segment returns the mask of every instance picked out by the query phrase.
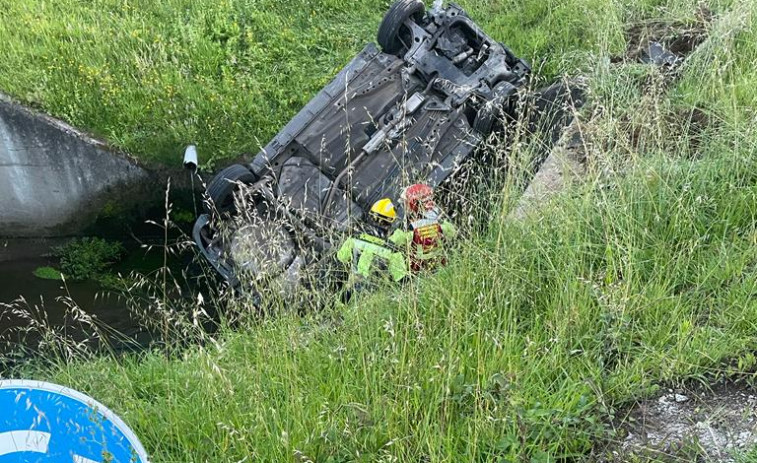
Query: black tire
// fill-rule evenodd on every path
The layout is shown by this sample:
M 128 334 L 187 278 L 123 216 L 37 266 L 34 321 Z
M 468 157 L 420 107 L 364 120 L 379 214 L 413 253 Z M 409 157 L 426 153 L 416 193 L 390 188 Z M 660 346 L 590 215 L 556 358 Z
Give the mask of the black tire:
M 384 52 L 390 54 L 396 54 L 402 49 L 403 44 L 400 38 L 401 31 L 404 23 L 407 19 L 412 18 L 419 20 L 422 18 L 425 12 L 425 4 L 420 0 L 397 0 L 390 8 L 385 15 L 379 27 L 377 37 L 378 42 Z
M 244 166 L 238 164 L 234 164 L 224 169 L 212 179 L 207 189 L 209 204 L 205 203 L 206 212 L 211 213 L 215 211 L 221 214 L 230 214 L 234 212 L 234 193 L 237 189 L 240 183 L 247 185 L 254 183 L 257 179 L 254 173 Z

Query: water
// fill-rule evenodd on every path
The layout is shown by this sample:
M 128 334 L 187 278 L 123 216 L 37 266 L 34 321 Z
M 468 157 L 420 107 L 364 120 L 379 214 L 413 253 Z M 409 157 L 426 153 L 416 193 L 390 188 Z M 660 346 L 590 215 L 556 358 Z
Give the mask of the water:
M 44 280 L 34 276 L 34 271 L 39 267 L 56 265 L 52 260 L 44 257 L 37 257 L 0 263 L 0 303 L 11 304 L 22 309 L 28 309 L 36 306 L 43 310 L 51 326 L 66 326 L 67 332 L 73 339 L 83 339 L 88 335 L 81 327 L 66 320 L 66 314 L 72 302 L 89 314 L 95 316 L 100 323 L 132 339 L 138 339 L 142 333 L 132 316 L 127 303 L 116 291 L 105 289 L 96 281 L 74 281 Z M 15 340 L 19 339 L 13 333 L 27 322 L 23 318 L 18 316 L 8 307 L 0 306 L 0 337 L 9 336 Z M 26 343 L 33 343 L 35 336 L 26 338 Z M 129 260 L 139 259 L 131 256 Z M 26 302 L 19 301 L 22 297 Z
M 10 338 L 17 342 L 19 338 L 14 333 L 27 322 L 5 305 L 12 304 L 15 308 L 39 307 L 51 326 L 65 329 L 66 336 L 78 340 L 88 338 L 87 329 L 72 321 L 69 314 L 72 303 L 97 319 L 99 326 L 106 326 L 111 333 L 115 332 L 133 340 L 139 345 L 145 345 L 155 338 L 146 333 L 132 314 L 133 309 L 143 313 L 151 307 L 129 307 L 135 301 L 128 301 L 116 290 L 105 288 L 97 281 L 67 281 L 39 279 L 33 272 L 40 267 L 60 267 L 55 259 L 49 256 L 52 247 L 64 244 L 68 239 L 58 239 L 42 242 L 20 239 L 0 242 L 0 341 Z M 182 222 L 180 227 L 173 226 L 165 236 L 162 229 L 150 222 L 162 223 L 164 214 L 163 199 L 149 206 L 144 204 L 136 214 L 128 213 L 121 216 L 102 219 L 83 233 L 88 236 L 97 236 L 122 242 L 128 251 L 125 258 L 110 269 L 110 273 L 126 276 L 134 272 L 151 279 L 165 264 L 162 244 L 166 238 L 171 242 L 185 239 L 191 227 L 191 222 Z M 178 208 L 184 211 L 184 216 L 196 214 L 196 205 L 192 191 L 172 191 L 171 200 L 175 212 Z M 168 265 L 174 275 L 180 275 L 194 254 L 190 249 L 186 254 L 178 256 L 170 253 Z M 35 336 L 29 336 L 21 344 L 34 346 Z M 152 243 L 156 246 L 148 251 L 139 243 Z M 0 354 L 7 353 L 7 345 L 0 343 Z M 180 298 L 184 295 L 171 291 L 170 298 Z M 26 302 L 19 302 L 22 297 Z
M 0 265 L 0 302 L 9 303 L 21 297 L 25 298 L 29 305 L 42 304 L 46 310 L 51 322 L 55 324 L 62 323 L 67 305 L 59 299 L 68 296 L 80 306 L 86 308 L 88 312 L 98 316 L 101 320 L 116 328 L 128 328 L 129 324 L 128 310 L 125 303 L 113 294 L 103 291 L 99 284 L 93 281 L 73 282 L 66 282 L 40 279 L 34 276 L 33 272 L 37 267 L 54 265 L 54 263 L 42 258 L 7 262 Z M 12 320 L 9 324 L 1 323 L 0 327 L 16 323 Z
M 63 239 L 49 242 L 41 242 L 26 240 L 14 240 L 9 244 L 0 247 L 0 354 L 6 354 L 11 350 L 20 346 L 34 348 L 40 336 L 34 334 L 21 336 L 16 333 L 29 322 L 14 312 L 18 309 L 28 312 L 39 312 L 36 318 L 46 317 L 48 326 L 65 329 L 66 337 L 79 341 L 89 338 L 93 328 L 71 320 L 71 306 L 75 305 L 87 314 L 96 317 L 98 327 L 106 327 L 109 334 L 117 333 L 118 337 L 109 336 L 116 349 L 148 344 L 154 338 L 144 330 L 139 321 L 133 314 L 134 309 L 144 313 L 149 310 L 148 303 L 142 300 L 142 306 L 135 306 L 135 299 L 144 295 L 132 293 L 133 299 L 128 300 L 120 291 L 102 286 L 98 281 L 68 281 L 40 279 L 33 274 L 40 267 L 59 267 L 59 263 L 50 255 L 51 247 L 60 245 L 68 241 Z M 124 241 L 126 253 L 123 259 L 108 270 L 113 276 L 120 275 L 127 277 L 134 272 L 149 279 L 164 266 L 163 246 L 157 245 L 149 250 L 141 246 L 134 237 Z M 169 255 L 168 266 L 179 275 L 184 263 L 184 256 Z M 154 226 L 141 232 L 141 239 L 153 242 L 158 242 Z M 14 344 L 11 348 L 5 343 L 9 338 Z M 129 346 L 123 344 L 127 339 Z

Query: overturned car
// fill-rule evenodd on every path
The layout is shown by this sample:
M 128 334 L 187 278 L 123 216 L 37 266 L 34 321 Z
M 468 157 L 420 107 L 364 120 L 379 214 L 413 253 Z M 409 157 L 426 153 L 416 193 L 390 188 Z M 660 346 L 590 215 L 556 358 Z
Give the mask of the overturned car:
M 233 286 L 239 286 L 241 275 L 261 276 L 294 275 L 335 246 L 334 240 L 360 225 L 373 202 L 384 197 L 396 198 L 404 185 L 420 182 L 435 187 L 443 183 L 473 153 L 503 113 L 513 112 L 517 90 L 525 84 L 531 67 L 507 48 L 487 35 L 455 3 L 444 7 L 439 1 L 428 11 L 421 0 L 399 0 L 390 7 L 378 29 L 378 46 L 369 43 L 321 92 L 314 97 L 248 165 L 233 165 L 220 172 L 208 185 L 206 213 L 196 221 L 193 237 L 205 258 Z

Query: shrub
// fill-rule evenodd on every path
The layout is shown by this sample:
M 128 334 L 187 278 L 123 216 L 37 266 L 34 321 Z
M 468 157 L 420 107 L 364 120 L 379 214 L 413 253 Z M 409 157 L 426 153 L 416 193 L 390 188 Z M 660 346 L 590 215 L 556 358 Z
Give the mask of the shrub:
M 60 259 L 60 266 L 62 273 L 72 280 L 99 279 L 109 266 L 117 262 L 123 257 L 125 250 L 121 243 L 106 240 L 101 238 L 86 237 L 75 239 L 62 246 L 54 248 L 54 255 Z

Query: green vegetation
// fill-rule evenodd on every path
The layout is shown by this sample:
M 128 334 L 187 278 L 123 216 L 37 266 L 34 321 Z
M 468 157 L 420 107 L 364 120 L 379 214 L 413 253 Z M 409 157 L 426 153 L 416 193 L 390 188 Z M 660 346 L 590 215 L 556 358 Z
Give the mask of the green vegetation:
M 371 39 L 390 1 L 298 0 L 173 0 L 160 2 L 143 0 L 98 0 L 90 1 L 0 0 L 0 89 L 22 101 L 38 107 L 78 127 L 91 131 L 149 163 L 176 163 L 186 143 L 197 142 L 204 162 L 212 164 L 245 153 L 255 153 Z M 465 0 L 461 2 L 488 32 L 534 63 L 546 78 L 562 71 L 572 72 L 588 53 L 602 51 L 620 52 L 623 48 L 622 26 L 627 20 L 653 16 L 691 16 L 699 0 L 678 0 L 671 9 L 658 8 L 660 0 L 617 2 L 605 0 L 577 0 L 569 2 Z
M 34 270 L 34 274 L 37 278 L 49 280 L 61 280 L 62 276 L 61 272 L 57 269 L 49 266 L 39 267 Z
M 123 257 L 125 250 L 121 243 L 94 237 L 86 237 L 73 239 L 64 245 L 54 248 L 54 255 L 60 259 L 61 272 L 67 277 L 73 280 L 102 279 L 110 266 L 117 262 Z
M 321 462 L 479 462 L 580 460 L 621 438 L 610 425 L 634 401 L 652 395 L 662 386 L 729 378 L 754 382 L 757 365 L 757 122 L 753 89 L 757 83 L 757 4 L 751 1 L 710 2 L 715 15 L 707 41 L 684 66 L 678 83 L 664 89 L 665 74 L 633 63 L 610 65 L 606 53 L 622 50 L 621 25 L 640 18 L 693 19 L 698 0 L 640 0 L 621 6 L 609 0 L 578 0 L 559 5 L 528 0 L 524 2 L 467 2 L 484 24 L 520 51 L 549 57 L 550 72 L 580 68 L 587 74 L 594 103 L 583 117 L 590 176 L 544 206 L 539 215 L 517 223 L 506 219 L 522 188 L 516 168 L 532 159 L 531 144 L 518 145 L 506 153 L 515 172 L 480 205 L 491 208 L 488 230 L 463 243 L 447 268 L 423 281 L 317 313 L 282 307 L 275 316 L 245 322 L 170 356 L 160 352 L 53 363 L 33 375 L 84 390 L 116 410 L 136 430 L 156 462 L 308 461 Z M 147 116 L 126 110 L 101 114 L 103 121 L 120 119 L 124 125 L 90 125 L 111 134 L 133 133 L 128 121 L 138 121 L 155 154 L 186 137 L 215 133 L 206 140 L 222 157 L 249 142 L 230 133 L 270 134 L 372 33 L 383 6 L 326 1 L 287 3 L 287 17 L 277 2 L 217 2 L 193 9 L 181 2 L 130 4 L 119 25 L 141 16 L 143 37 L 174 26 L 160 45 L 134 45 L 149 57 L 153 46 L 163 50 L 166 59 L 146 62 L 129 72 L 157 73 L 156 84 L 114 73 L 118 86 L 133 86 L 118 104 L 124 109 L 160 94 L 164 76 L 185 68 L 178 94 Z M 118 62 L 131 60 L 112 21 L 91 22 L 92 16 L 114 8 L 111 3 L 33 2 L 5 5 L 3 16 L 23 11 L 43 24 L 73 24 L 59 30 L 57 53 L 43 55 L 45 33 L 36 53 L 51 60 L 81 46 L 77 57 L 107 64 L 110 53 L 123 53 Z M 241 84 L 229 61 L 216 59 L 229 51 L 220 44 L 210 47 L 207 30 L 235 25 L 269 27 L 271 35 L 259 40 L 281 50 L 280 64 L 265 60 L 242 80 L 254 98 L 234 98 Z M 6 82 L 8 59 L 26 52 L 18 44 L 0 53 L 0 87 L 16 88 L 29 82 Z M 700 106 L 712 122 L 701 130 L 668 116 L 692 110 Z M 70 102 L 73 114 L 91 100 L 89 83 L 78 77 L 67 82 L 84 100 Z M 193 114 L 197 122 L 173 125 L 162 115 L 176 102 L 178 114 Z M 284 92 L 292 101 L 284 103 L 270 79 L 285 78 L 296 92 Z M 188 111 L 193 92 L 229 98 L 218 106 L 202 98 Z M 192 316 L 176 330 L 176 343 L 186 347 Z M 167 125 L 155 139 L 149 126 L 158 120 Z M 193 43 L 208 55 L 180 55 Z M 54 74 L 48 95 L 53 95 L 64 78 Z M 147 13 L 163 12 L 158 27 Z M 309 49 L 284 56 L 296 44 Z M 251 66 L 239 53 L 235 66 Z M 54 99 L 33 98 L 52 108 Z M 202 121 L 222 122 L 211 130 Z M 217 80 L 200 77 L 218 72 Z

